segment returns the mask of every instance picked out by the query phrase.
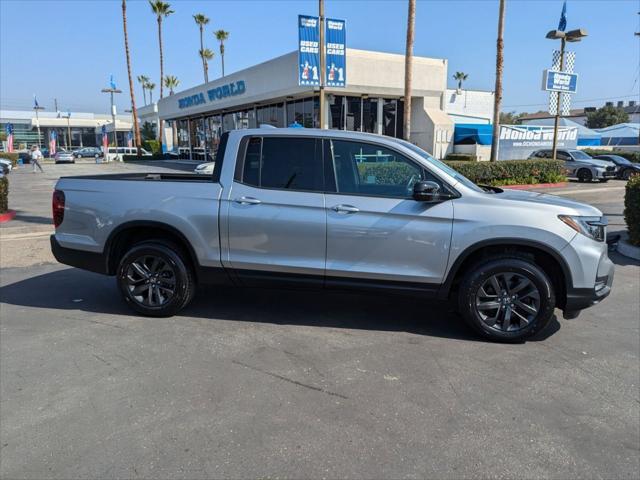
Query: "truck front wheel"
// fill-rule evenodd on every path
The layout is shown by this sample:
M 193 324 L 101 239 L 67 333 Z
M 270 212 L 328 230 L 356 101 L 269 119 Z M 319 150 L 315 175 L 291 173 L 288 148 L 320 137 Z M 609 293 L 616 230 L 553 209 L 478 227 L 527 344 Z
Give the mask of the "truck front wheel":
M 466 322 L 476 331 L 486 338 L 494 341 L 509 342 L 521 342 L 545 328 L 552 318 L 555 306 L 555 295 L 553 285 L 545 272 L 528 259 L 514 256 L 489 258 L 474 265 L 467 272 L 461 283 L 459 293 L 459 309 Z
M 161 317 L 171 316 L 177 313 L 182 309 L 192 300 L 196 286 L 194 276 L 191 268 L 180 248 L 168 242 L 158 241 L 148 241 L 133 246 L 125 253 L 120 262 L 117 272 L 117 282 L 125 300 L 133 310 L 143 315 Z

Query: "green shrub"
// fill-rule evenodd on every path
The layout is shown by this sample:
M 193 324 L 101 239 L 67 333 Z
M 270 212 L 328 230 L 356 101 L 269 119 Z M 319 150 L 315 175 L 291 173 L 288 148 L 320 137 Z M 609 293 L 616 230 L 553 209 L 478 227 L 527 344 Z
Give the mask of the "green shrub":
M 407 181 L 407 180 L 415 170 L 414 168 L 407 164 L 398 162 L 382 163 L 369 163 L 365 162 L 358 164 L 358 169 L 361 179 L 366 182 L 368 177 L 375 177 L 375 184 L 392 185 L 397 185 Z
M 162 154 L 162 148 L 160 142 L 157 140 L 144 140 L 143 143 L 142 148 L 155 155 Z
M 18 153 L 14 153 L 0 152 L 0 158 L 6 159 L 11 161 L 13 166 L 16 167 L 19 156 Z
M 625 202 L 624 217 L 628 229 L 630 242 L 635 245 L 640 246 L 640 175 L 636 175 L 627 181 L 625 192 Z
M 449 153 L 445 158 L 446 161 L 477 161 L 477 156 L 469 154 L 457 153 Z
M 585 149 L 584 152 L 591 156 L 602 155 L 617 155 L 627 159 L 632 162 L 640 163 L 640 151 L 613 150 L 591 149 Z
M 8 197 L 9 185 L 8 178 L 5 176 L 0 178 L 0 213 L 5 213 L 8 209 Z
M 495 186 L 523 184 L 556 183 L 566 181 L 566 170 L 562 161 L 550 160 L 507 160 L 494 162 L 456 162 L 446 161 L 448 165 L 475 183 Z

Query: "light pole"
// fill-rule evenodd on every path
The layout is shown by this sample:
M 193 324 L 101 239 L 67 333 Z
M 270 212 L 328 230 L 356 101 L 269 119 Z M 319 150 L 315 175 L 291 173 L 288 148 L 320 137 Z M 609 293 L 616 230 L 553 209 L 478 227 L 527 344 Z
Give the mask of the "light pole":
M 559 62 L 559 71 L 563 72 L 564 66 L 564 58 L 566 42 L 579 42 L 580 40 L 588 35 L 586 30 L 582 29 L 577 29 L 565 33 L 564 31 L 558 30 L 549 31 L 546 36 L 547 39 L 555 40 L 559 39 L 561 42 Z M 554 116 L 554 128 L 552 148 L 552 158 L 556 160 L 557 148 L 557 137 L 561 112 L 561 92 L 554 92 L 557 96 L 557 103 L 556 112 Z
M 39 113 L 38 115 L 39 110 L 44 110 L 44 107 L 42 107 L 36 104 L 33 108 L 36 114 L 36 121 L 38 140 L 37 142 L 39 150 L 41 148 L 40 137 L 41 139 L 41 134 L 39 120 Z
M 324 26 L 325 22 L 324 7 L 324 0 L 319 0 L 319 42 L 320 64 L 320 75 L 319 98 L 319 128 L 324 130 L 325 126 L 325 68 L 326 59 L 325 40 L 325 31 Z
M 100 91 L 103 93 L 109 93 L 110 95 L 111 110 L 112 118 L 113 129 L 114 139 L 114 145 L 116 149 L 116 159 L 118 158 L 117 153 L 118 144 L 117 139 L 116 113 L 116 108 L 114 104 L 114 93 L 122 93 L 122 91 L 118 89 L 114 88 L 115 86 L 109 88 L 105 88 Z M 105 160 L 108 161 L 108 156 L 106 151 L 105 154 Z
M 67 120 L 67 126 L 68 142 L 67 144 L 69 149 L 71 149 L 71 137 L 70 120 L 71 114 L 69 110 L 64 118 L 68 119 Z

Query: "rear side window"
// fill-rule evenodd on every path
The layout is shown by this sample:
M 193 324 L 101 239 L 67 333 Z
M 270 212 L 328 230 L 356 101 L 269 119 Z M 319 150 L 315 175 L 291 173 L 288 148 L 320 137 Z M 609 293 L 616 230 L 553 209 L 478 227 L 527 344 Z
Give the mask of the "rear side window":
M 226 132 L 221 136 L 215 156 L 215 160 L 213 173 L 212 180 L 215 182 L 219 182 L 220 180 L 221 171 L 228 141 L 229 134 Z
M 323 191 L 323 175 L 322 160 L 319 153 L 320 143 L 312 138 L 268 137 L 252 137 L 248 142 L 245 154 L 242 179 L 243 183 L 262 188 L 303 191 Z

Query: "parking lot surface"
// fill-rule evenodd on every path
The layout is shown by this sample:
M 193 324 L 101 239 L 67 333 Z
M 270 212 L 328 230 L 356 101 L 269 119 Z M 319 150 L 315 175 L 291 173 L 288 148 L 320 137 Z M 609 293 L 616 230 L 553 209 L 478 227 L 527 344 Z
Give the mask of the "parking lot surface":
M 640 467 L 640 265 L 613 252 L 617 272 L 611 297 L 571 321 L 558 318 L 534 340 L 520 345 L 491 344 L 477 339 L 446 306 L 412 298 L 297 291 L 214 288 L 200 291 L 192 305 L 179 316 L 160 320 L 133 316 L 121 300 L 113 279 L 55 264 L 48 253 L 51 189 L 60 173 L 90 173 L 100 166 L 50 166 L 42 177 L 23 171 L 12 173 L 10 205 L 18 211 L 18 219 L 0 228 L 2 274 L 0 280 L 0 478 L 17 478 L 639 478 Z M 622 181 L 601 185 L 572 184 L 552 192 L 594 204 L 607 214 L 613 230 L 622 228 Z M 127 169 L 191 168 L 190 165 L 108 165 L 101 171 Z

